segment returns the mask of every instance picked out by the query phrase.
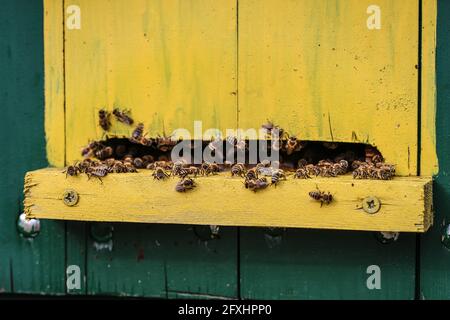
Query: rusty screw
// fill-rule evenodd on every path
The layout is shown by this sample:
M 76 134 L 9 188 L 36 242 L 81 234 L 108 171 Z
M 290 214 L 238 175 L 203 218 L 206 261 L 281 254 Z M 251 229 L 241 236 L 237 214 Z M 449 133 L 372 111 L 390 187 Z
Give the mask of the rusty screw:
M 364 198 L 362 202 L 362 205 L 363 209 L 366 213 L 373 214 L 377 213 L 380 209 L 381 205 L 381 203 L 379 199 L 373 196 L 369 196 L 365 198 Z
M 63 197 L 63 201 L 65 205 L 69 206 L 73 206 L 77 204 L 79 200 L 79 196 L 77 192 L 76 191 L 71 189 L 68 189 L 64 191 Z

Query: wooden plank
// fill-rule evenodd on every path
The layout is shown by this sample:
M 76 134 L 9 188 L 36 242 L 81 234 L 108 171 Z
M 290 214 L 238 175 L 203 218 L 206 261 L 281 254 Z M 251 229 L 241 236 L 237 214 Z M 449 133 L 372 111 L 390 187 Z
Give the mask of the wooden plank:
M 421 119 L 421 151 L 420 174 L 425 175 L 433 175 L 438 173 L 438 161 L 436 151 L 436 32 L 437 4 L 437 0 L 422 0 L 422 70 L 421 74 L 422 78 L 421 89 L 421 110 L 422 114 Z
M 375 4 L 370 0 L 291 1 L 263 0 L 241 0 L 239 4 L 239 128 L 257 128 L 270 119 L 300 139 L 333 141 L 366 142 L 377 146 L 388 161 L 396 164 L 400 175 L 417 175 L 418 53 L 418 0 L 399 1 L 391 0 L 380 0 L 375 3 L 381 9 L 381 30 L 368 30 L 366 23 L 368 6 Z
M 242 179 L 232 178 L 228 172 L 215 176 L 197 178 L 197 186 L 195 190 L 187 193 L 177 193 L 174 189 L 177 180 L 155 181 L 148 171 L 126 174 L 110 174 L 101 182 L 95 179 L 88 180 L 85 176 L 79 177 L 67 177 L 58 169 L 43 169 L 28 173 L 25 179 L 25 211 L 29 217 L 71 220 L 163 223 L 235 226 L 271 226 L 363 230 L 423 232 L 427 230 L 432 220 L 431 201 L 431 178 L 423 177 L 402 177 L 390 181 L 354 180 L 348 175 L 333 179 L 323 178 L 303 180 L 291 178 L 278 186 L 255 193 L 244 188 Z M 376 196 L 382 203 L 380 211 L 376 214 L 367 214 L 362 209 L 362 200 L 369 196 Z M 307 195 L 317 189 L 331 192 L 334 198 L 332 204 L 322 206 Z M 75 190 L 79 195 L 79 201 L 75 206 L 67 207 L 62 200 L 64 191 L 69 189 Z M 289 201 L 274 201 L 274 199 L 292 199 Z
M 450 143 L 448 137 L 448 124 L 450 120 L 450 114 L 449 110 L 450 102 L 450 79 L 449 74 L 450 66 L 450 62 L 448 58 L 450 54 L 450 35 L 448 31 L 450 27 L 450 2 L 439 0 L 437 4 L 437 34 L 436 73 L 437 95 L 436 126 L 436 142 L 438 147 L 437 152 L 439 163 L 439 172 L 436 177 L 434 185 L 435 192 L 434 197 L 434 208 L 436 213 L 434 226 L 428 233 L 421 238 L 420 282 L 420 298 L 425 299 L 448 299 L 450 292 L 450 269 L 449 250 L 442 245 L 441 240 L 445 230 L 444 226 L 450 222 L 450 178 L 449 174 L 450 170 Z
M 88 239 L 87 255 L 88 267 L 88 294 L 151 297 L 160 297 L 166 298 L 178 293 L 191 293 L 198 296 L 237 297 L 237 240 L 235 228 L 224 228 L 221 233 L 221 239 L 207 242 L 199 241 L 190 226 L 168 225 L 131 224 L 113 223 L 113 237 L 111 243 L 105 243 L 103 249 L 90 235 Z M 199 276 L 198 270 L 202 270 L 203 275 Z
M 50 165 L 61 167 L 65 165 L 65 120 L 64 101 L 65 97 L 64 68 L 64 51 L 63 36 L 64 32 L 63 27 L 63 0 L 44 0 L 44 47 L 45 101 L 45 129 L 47 156 L 48 161 Z
M 80 7 L 82 18 L 81 30 L 67 30 L 65 35 L 66 49 L 66 119 L 67 161 L 71 162 L 80 158 L 80 149 L 91 139 L 99 139 L 105 134 L 97 124 L 98 110 L 104 107 L 111 111 L 115 106 L 130 108 L 136 121 L 142 121 L 150 135 L 169 134 L 177 128 L 186 128 L 192 132 L 194 120 L 201 120 L 204 128 L 235 128 L 237 123 L 236 92 L 236 0 L 217 1 L 213 0 L 189 1 L 170 0 L 100 1 L 76 0 L 69 3 Z M 109 134 L 129 135 L 132 128 L 114 122 Z
M 264 229 L 252 228 L 241 228 L 241 251 L 241 295 L 243 299 L 334 299 L 338 300 L 347 299 L 369 300 L 376 299 L 414 299 L 415 281 L 415 235 L 401 233 L 397 241 L 390 244 L 379 244 L 372 232 L 349 232 L 325 230 L 303 230 L 289 229 L 279 237 L 273 238 L 264 233 Z M 368 289 L 367 280 L 372 273 L 367 274 L 367 268 L 373 265 L 380 267 L 380 289 Z
M 43 5 L 41 1 L 8 0 L 2 2 L 0 13 L 0 73 L 5 76 L 0 78 L 0 95 L 2 103 L 2 115 L 0 127 L 2 158 L 0 173 L 0 291 L 17 293 L 60 294 L 65 292 L 65 277 L 64 222 L 42 221 L 40 234 L 34 240 L 27 240 L 19 236 L 15 226 L 19 214 L 23 208 L 21 207 L 23 177 L 26 171 L 47 166 L 45 151 L 44 126 L 44 118 L 43 15 Z

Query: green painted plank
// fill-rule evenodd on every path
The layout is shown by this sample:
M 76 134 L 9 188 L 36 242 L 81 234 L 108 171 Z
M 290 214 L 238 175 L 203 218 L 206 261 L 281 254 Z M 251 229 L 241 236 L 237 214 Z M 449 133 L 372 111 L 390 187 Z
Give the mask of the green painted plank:
M 238 265 L 237 263 L 238 255 L 237 228 L 225 227 L 220 228 L 219 234 L 220 238 L 211 240 L 205 241 L 209 236 L 209 226 L 201 226 L 193 227 L 192 226 L 173 226 L 167 234 L 164 243 L 167 247 L 167 283 L 169 292 L 189 293 L 201 296 L 210 296 L 238 298 Z
M 42 232 L 35 240 L 29 241 L 18 237 L 15 224 L 21 208 L 24 172 L 47 166 L 45 152 L 43 78 L 43 10 L 41 1 L 4 0 L 0 12 L 0 93 L 0 100 L 2 113 L 0 131 L 0 159 L 2 164 L 0 171 L 0 291 L 36 293 L 64 293 L 64 223 L 47 221 L 42 222 Z
M 69 278 L 74 272 L 72 266 L 78 267 L 80 271 L 80 287 L 78 288 L 66 287 L 66 293 L 72 295 L 83 295 L 87 294 L 87 286 L 86 281 L 87 277 L 86 272 L 87 272 L 86 267 L 87 252 L 86 248 L 88 223 L 76 221 L 67 221 L 66 224 L 66 271 L 69 270 Z
M 237 245 L 235 228 L 224 228 L 221 233 L 222 239 L 205 242 L 200 241 L 189 226 L 172 225 L 134 224 L 125 224 L 115 223 L 113 232 L 112 251 L 107 248 L 99 250 L 95 245 L 95 240 L 89 234 L 87 253 L 88 294 L 157 297 L 167 298 L 189 295 L 200 298 L 212 296 L 223 297 L 237 297 Z
M 265 234 L 265 229 L 251 228 L 242 228 L 240 237 L 241 251 L 241 294 L 243 299 L 413 299 L 415 283 L 415 234 L 401 234 L 396 243 L 382 244 L 376 240 L 373 232 L 362 232 L 287 229 L 283 235 L 274 237 Z M 367 268 L 372 265 L 380 266 L 381 289 L 368 290 L 366 283 L 368 278 Z
M 437 150 L 439 165 L 439 172 L 435 179 L 434 186 L 434 206 L 435 214 L 434 225 L 426 234 L 422 236 L 421 245 L 421 266 L 420 271 L 421 293 L 421 298 L 426 299 L 450 299 L 450 251 L 441 244 L 442 224 L 450 222 L 450 146 L 449 134 L 450 112 L 450 34 L 448 31 L 450 27 L 450 2 L 445 0 L 438 0 L 437 36 L 436 67 L 437 101 L 436 128 L 436 136 Z
M 87 294 L 100 295 L 137 296 L 152 297 L 166 297 L 165 268 L 164 254 L 167 249 L 160 243 L 163 233 L 155 225 L 114 223 L 114 224 L 89 224 L 87 245 Z M 90 230 L 93 225 L 97 228 L 109 225 L 113 227 L 112 247 L 108 242 L 101 242 L 95 241 Z M 98 248 L 101 244 L 104 248 Z

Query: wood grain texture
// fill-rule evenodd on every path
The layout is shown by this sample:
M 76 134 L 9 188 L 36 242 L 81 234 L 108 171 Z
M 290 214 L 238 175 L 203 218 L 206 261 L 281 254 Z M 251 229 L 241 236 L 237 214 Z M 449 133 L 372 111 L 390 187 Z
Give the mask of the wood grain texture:
M 413 234 L 401 233 L 397 241 L 390 244 L 379 244 L 373 232 L 351 232 L 332 230 L 316 230 L 288 229 L 278 237 L 270 237 L 262 228 L 241 228 L 240 242 L 241 298 L 246 299 L 289 299 L 302 300 L 329 299 L 336 300 L 351 299 L 366 300 L 401 299 L 410 300 L 414 299 L 415 281 L 415 238 Z M 381 274 L 381 290 L 368 290 L 366 283 L 368 277 L 367 268 L 372 265 L 379 265 Z
M 44 73 L 45 77 L 45 130 L 47 154 L 47 158 L 50 165 L 60 167 L 65 165 L 65 109 L 64 101 L 65 97 L 64 78 L 64 55 L 63 4 L 63 0 L 44 0 L 44 65 L 45 69 Z
M 149 135 L 171 134 L 174 129 L 185 128 L 192 132 L 194 119 L 203 121 L 203 128 L 235 128 L 237 123 L 236 86 L 236 1 L 193 0 L 187 1 L 172 0 L 100 1 L 77 0 L 69 2 L 80 7 L 82 14 L 82 30 L 67 30 L 65 34 L 66 80 L 66 118 L 67 162 L 71 162 L 80 158 L 80 150 L 89 140 L 102 138 L 105 134 L 98 125 L 98 110 L 103 107 L 111 111 L 115 107 L 130 108 L 136 121 L 143 122 Z M 114 122 L 109 135 L 129 135 L 132 128 Z
M 324 178 L 305 180 L 291 179 L 277 186 L 256 193 L 246 190 L 241 179 L 231 178 L 228 174 L 197 178 L 197 186 L 194 191 L 180 194 L 174 190 L 177 180 L 155 181 L 148 171 L 132 174 L 110 174 L 101 182 L 95 179 L 88 180 L 85 176 L 66 178 L 64 173 L 57 169 L 44 169 L 28 173 L 25 179 L 25 211 L 29 217 L 71 220 L 195 224 L 231 226 L 268 226 L 364 230 L 424 232 L 428 229 L 430 220 L 431 178 L 411 177 L 399 178 L 389 181 L 353 180 L 350 175 L 334 179 Z M 373 215 L 366 214 L 362 209 L 362 201 L 366 196 L 377 196 L 382 203 L 380 211 Z M 334 200 L 331 204 L 322 206 L 309 197 L 308 193 L 317 189 L 333 193 Z M 72 207 L 65 206 L 62 200 L 63 192 L 68 189 L 76 190 L 80 196 L 78 204 Z
M 435 223 L 428 233 L 421 237 L 420 264 L 420 298 L 429 300 L 436 299 L 449 299 L 450 295 L 450 251 L 441 244 L 441 238 L 444 234 L 445 227 L 450 221 L 450 146 L 448 130 L 448 125 L 450 121 L 450 78 L 449 74 L 450 66 L 450 35 L 448 31 L 450 27 L 450 1 L 440 0 L 437 3 L 437 35 L 436 70 L 437 98 L 436 123 L 436 134 L 437 152 L 439 163 L 439 172 L 436 177 L 434 185 L 434 197 Z
M 239 6 L 239 127 L 248 128 L 258 127 L 270 119 L 300 139 L 354 142 L 366 142 L 377 146 L 388 161 L 396 164 L 399 175 L 416 175 L 417 166 L 418 50 L 418 0 L 399 1 L 391 0 L 382 0 L 375 2 L 381 9 L 381 30 L 368 30 L 366 23 L 368 17 L 367 8 L 374 3 L 368 0 L 332 1 L 305 0 L 301 1 L 253 0 L 241 0 Z
M 0 13 L 0 75 L 0 98 L 2 115 L 0 129 L 0 147 L 2 151 L 0 157 L 3 164 L 0 169 L 0 292 L 47 294 L 61 294 L 65 292 L 65 247 L 64 222 L 41 221 L 41 234 L 33 240 L 26 240 L 19 235 L 16 226 L 16 220 L 23 209 L 21 203 L 23 199 L 22 191 L 23 177 L 26 171 L 48 166 L 45 150 L 46 146 L 44 135 L 44 104 L 43 7 L 41 1 L 14 0 L 3 1 Z
M 436 30 L 437 8 L 437 0 L 422 0 L 422 66 L 421 109 L 422 113 L 421 120 L 421 147 L 420 174 L 425 175 L 433 175 L 438 173 L 438 160 L 436 150 Z

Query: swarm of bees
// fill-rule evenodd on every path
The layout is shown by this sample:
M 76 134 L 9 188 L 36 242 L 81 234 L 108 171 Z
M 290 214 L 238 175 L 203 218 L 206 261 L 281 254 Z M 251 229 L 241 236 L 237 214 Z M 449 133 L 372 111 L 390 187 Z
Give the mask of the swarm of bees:
M 343 143 L 302 141 L 291 135 L 269 120 L 262 128 L 267 139 L 278 139 L 279 144 L 272 144 L 272 150 L 277 149 L 280 153 L 280 162 L 274 163 L 264 160 L 253 166 L 243 163 L 230 163 L 221 164 L 204 162 L 200 165 L 192 165 L 184 161 L 171 161 L 170 152 L 179 141 L 167 136 L 147 137 L 144 124 L 140 122 L 133 128 L 129 137 L 119 138 L 108 138 L 103 141 L 91 141 L 82 149 L 81 154 L 84 159 L 68 166 L 64 171 L 66 177 L 84 174 L 90 179 L 94 177 L 103 183 L 102 179 L 111 173 L 134 173 L 140 170 L 151 170 L 153 179 L 161 181 L 171 178 L 179 178 L 174 191 L 185 192 L 194 189 L 197 185 L 195 179 L 199 176 L 212 176 L 228 169 L 232 177 L 243 179 L 244 188 L 256 192 L 272 186 L 276 187 L 290 175 L 295 179 L 310 179 L 316 177 L 335 177 L 351 173 L 354 179 L 367 179 L 390 180 L 395 176 L 395 166 L 384 162 L 383 158 L 376 148 L 362 144 L 354 148 Z M 130 110 L 116 108 L 111 112 L 101 108 L 98 113 L 98 125 L 105 131 L 109 131 L 112 125 L 111 118 L 128 126 L 134 125 Z M 221 143 L 229 144 L 233 147 L 226 152 L 249 151 L 248 141 L 229 136 L 225 141 L 202 141 L 202 147 L 216 152 Z M 328 205 L 333 199 L 332 194 L 316 190 L 309 193 L 310 198 Z M 229 159 L 228 154 L 223 154 L 224 158 Z

